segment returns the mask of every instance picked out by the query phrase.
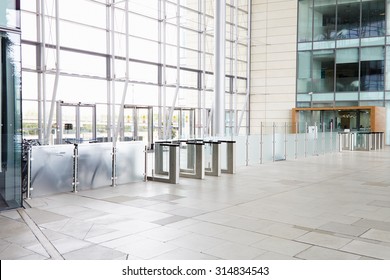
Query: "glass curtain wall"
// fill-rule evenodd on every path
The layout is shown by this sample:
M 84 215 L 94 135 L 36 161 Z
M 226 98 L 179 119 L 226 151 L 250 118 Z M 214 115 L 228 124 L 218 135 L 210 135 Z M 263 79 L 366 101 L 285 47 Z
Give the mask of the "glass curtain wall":
M 119 116 L 123 104 L 128 105 L 148 106 L 153 108 L 153 139 L 172 138 L 173 120 L 175 108 L 195 109 L 195 123 L 191 137 L 203 137 L 209 135 L 211 130 L 210 112 L 213 106 L 214 68 L 213 56 L 214 16 L 214 1 L 176 0 L 145 1 L 141 0 L 118 1 L 94 0 L 39 0 L 22 2 L 22 10 L 23 100 L 24 137 L 29 138 L 36 138 L 46 142 L 50 133 L 56 129 L 56 116 L 51 114 L 52 103 L 59 100 L 71 103 L 96 103 L 97 138 L 108 139 L 116 135 L 126 121 L 132 121 L 132 115 Z M 248 0 L 226 0 L 226 110 L 236 112 L 228 115 L 227 126 L 227 133 L 235 133 L 238 121 L 236 116 L 242 117 L 241 125 L 246 128 L 249 108 L 245 105 L 247 92 L 248 14 Z M 126 2 L 128 2 L 128 12 L 126 17 Z
M 384 106 L 385 102 L 390 95 L 386 91 L 390 89 L 390 83 L 388 66 L 389 54 L 389 48 L 385 46 L 390 42 L 386 37 L 386 11 L 390 6 L 390 1 L 382 0 L 326 0 L 299 0 L 298 36 L 297 93 L 297 107 L 319 107 L 318 104 L 327 104 L 327 106 L 350 106 L 365 105 Z
M 1 161 L 0 166 L 0 210 L 22 206 L 21 185 L 21 155 L 22 149 L 21 118 L 21 92 L 20 88 L 21 64 L 20 59 L 21 55 L 20 48 L 20 5 L 19 1 L 1 1 L 0 6 L 0 52 L 1 56 L 0 73 L 1 78 L 0 81 L 1 88 L 0 103 L 0 119 L 1 123 L 0 130 L 0 157 Z

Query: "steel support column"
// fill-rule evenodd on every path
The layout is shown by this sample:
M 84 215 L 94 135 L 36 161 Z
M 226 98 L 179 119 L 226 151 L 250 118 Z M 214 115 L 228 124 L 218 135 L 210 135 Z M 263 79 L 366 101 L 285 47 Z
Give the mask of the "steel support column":
M 225 126 L 225 47 L 226 11 L 226 0 L 215 0 L 214 19 L 214 114 L 213 123 L 214 125 L 213 136 L 224 136 Z

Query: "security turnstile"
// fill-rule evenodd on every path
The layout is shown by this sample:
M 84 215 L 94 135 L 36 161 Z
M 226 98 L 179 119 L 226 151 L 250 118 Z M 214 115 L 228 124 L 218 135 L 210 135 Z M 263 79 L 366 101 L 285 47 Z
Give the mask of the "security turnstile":
M 190 140 L 186 141 L 181 141 L 181 156 L 185 155 L 185 157 L 182 157 L 185 162 L 186 168 L 180 168 L 180 176 L 182 177 L 198 179 L 204 179 L 205 174 L 204 157 L 204 142 L 195 140 Z M 181 165 L 183 164 L 181 161 Z
M 180 145 L 177 143 L 173 143 L 166 141 L 161 142 L 155 142 L 154 146 L 155 150 L 155 159 L 154 172 L 151 176 L 147 176 L 148 181 L 149 180 L 163 182 L 168 183 L 175 184 L 179 183 L 179 176 L 180 172 L 179 165 L 180 167 L 179 159 L 180 161 L 179 152 Z

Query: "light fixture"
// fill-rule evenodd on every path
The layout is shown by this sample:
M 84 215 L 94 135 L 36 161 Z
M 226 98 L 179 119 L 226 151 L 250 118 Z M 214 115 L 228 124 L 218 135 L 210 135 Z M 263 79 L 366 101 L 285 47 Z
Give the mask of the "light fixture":
M 308 92 L 308 95 L 312 95 L 313 94 L 312 90 L 311 92 Z

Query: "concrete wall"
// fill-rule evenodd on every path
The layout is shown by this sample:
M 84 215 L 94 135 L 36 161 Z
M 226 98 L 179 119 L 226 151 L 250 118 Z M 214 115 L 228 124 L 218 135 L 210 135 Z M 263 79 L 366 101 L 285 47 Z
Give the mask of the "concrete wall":
M 260 130 L 260 122 L 291 122 L 291 108 L 295 107 L 296 91 L 296 48 L 297 26 L 297 9 L 298 1 L 294 0 L 252 0 L 252 20 L 251 79 L 250 126 L 251 134 L 258 134 Z

